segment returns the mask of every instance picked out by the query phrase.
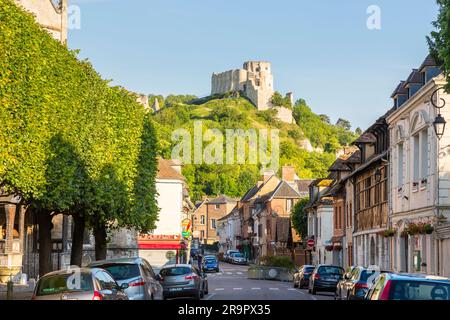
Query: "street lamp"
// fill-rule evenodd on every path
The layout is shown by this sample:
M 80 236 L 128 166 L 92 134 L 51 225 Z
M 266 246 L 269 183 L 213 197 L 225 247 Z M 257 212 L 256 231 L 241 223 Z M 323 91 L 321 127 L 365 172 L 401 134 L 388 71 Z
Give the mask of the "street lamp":
M 375 180 L 378 184 L 380 182 L 382 177 L 382 173 L 380 168 L 378 168 L 375 173 Z
M 436 110 L 437 109 L 438 114 L 433 123 L 434 128 L 436 135 L 439 140 L 443 137 L 445 129 L 446 124 L 446 120 L 442 117 L 440 109 L 444 108 L 446 104 L 446 103 L 445 99 L 441 98 L 439 99 L 440 103 L 435 102 L 435 97 L 439 91 L 445 89 L 442 87 L 440 87 L 437 89 L 432 93 L 430 101 Z

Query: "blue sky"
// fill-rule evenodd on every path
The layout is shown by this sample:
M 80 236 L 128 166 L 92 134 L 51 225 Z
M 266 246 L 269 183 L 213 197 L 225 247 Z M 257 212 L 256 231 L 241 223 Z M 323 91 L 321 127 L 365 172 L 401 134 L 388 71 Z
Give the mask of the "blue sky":
M 428 53 L 425 37 L 432 29 L 431 23 L 437 16 L 437 6 L 433 0 L 222 0 L 69 0 L 70 4 L 78 5 L 81 10 L 81 29 L 69 31 L 69 48 L 81 50 L 80 57 L 89 59 L 103 77 L 136 92 L 162 94 L 193 94 L 205 97 L 210 91 L 210 77 L 212 73 L 238 68 L 247 60 L 267 60 L 271 62 L 275 80 L 275 89 L 283 93 L 293 91 L 296 98 L 304 98 L 316 113 L 327 113 L 334 122 L 340 117 L 350 120 L 354 127 L 366 128 L 393 105 L 389 96 L 400 80 L 406 78 L 412 69 L 418 67 Z M 369 5 L 378 5 L 381 10 L 381 30 L 369 30 L 366 26 L 368 15 L 366 11 Z

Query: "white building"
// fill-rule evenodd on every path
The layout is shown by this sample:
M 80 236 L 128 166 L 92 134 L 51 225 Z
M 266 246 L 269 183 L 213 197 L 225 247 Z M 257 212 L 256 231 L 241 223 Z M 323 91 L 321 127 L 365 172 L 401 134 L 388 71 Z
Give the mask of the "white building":
M 236 250 L 241 237 L 241 222 L 239 214 L 239 210 L 237 205 L 229 214 L 218 220 L 218 226 L 217 230 L 219 235 L 219 248 L 220 252 L 225 252 L 232 249 Z
M 156 224 L 156 229 L 150 234 L 140 236 L 139 241 L 139 255 L 147 260 L 153 265 L 158 267 L 170 262 L 180 261 L 180 254 L 186 248 L 181 236 L 182 230 L 182 220 L 190 218 L 190 211 L 194 208 L 190 202 L 186 186 L 185 179 L 181 173 L 181 165 L 171 160 L 158 159 L 158 172 L 156 182 L 156 187 L 158 194 L 157 199 L 158 207 L 160 208 L 158 220 Z
M 396 235 L 391 238 L 391 266 L 395 271 L 418 272 L 450 276 L 450 224 L 439 216 L 450 218 L 450 132 L 448 126 L 442 139 L 438 140 L 433 127 L 433 122 L 438 113 L 430 101 L 435 91 L 434 101 L 438 104 L 446 103 L 440 114 L 450 122 L 450 97 L 441 90 L 437 90 L 447 83 L 431 57 L 427 57 L 419 69 L 414 69 L 406 81 L 401 82 L 393 94 L 395 109 L 386 119 L 389 125 L 391 154 L 390 163 L 391 170 L 390 179 L 390 186 L 391 208 L 390 220 L 392 228 L 397 229 Z M 422 224 L 433 228 L 426 233 L 413 231 Z M 410 230 L 409 234 L 405 233 Z
M 332 246 L 333 228 L 333 213 L 334 211 L 332 198 L 321 197 L 329 188 L 333 180 L 323 179 L 318 179 L 311 183 L 310 188 L 310 202 L 305 209 L 308 213 L 308 239 L 314 239 L 315 243 L 314 248 L 308 248 L 311 253 L 311 264 L 318 264 L 333 263 L 333 254 L 331 250 L 326 250 Z

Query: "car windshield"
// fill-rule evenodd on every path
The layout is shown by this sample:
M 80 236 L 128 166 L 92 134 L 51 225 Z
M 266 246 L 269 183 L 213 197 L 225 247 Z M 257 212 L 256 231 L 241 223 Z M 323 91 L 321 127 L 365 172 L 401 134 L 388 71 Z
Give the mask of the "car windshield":
M 191 268 L 187 267 L 173 267 L 169 268 L 164 268 L 160 271 L 160 275 L 163 276 L 178 276 L 188 274 L 192 272 Z
M 116 264 L 108 264 L 96 266 L 97 268 L 101 268 L 107 270 L 112 276 L 116 281 L 124 280 L 139 277 L 140 275 L 140 270 L 138 265 L 136 264 L 120 264 L 114 263 Z
M 369 279 L 370 278 L 375 279 L 380 273 L 379 271 L 373 270 L 363 270 L 361 273 L 359 281 L 367 282 Z
M 450 283 L 435 282 L 419 281 L 397 281 L 393 280 L 391 285 L 390 292 L 390 299 L 393 300 L 450 300 Z
M 205 262 L 210 263 L 215 263 L 216 261 L 216 259 L 212 257 L 207 257 L 205 260 Z
M 238 258 L 243 258 L 244 257 L 242 253 L 235 253 L 231 256 Z
M 305 267 L 304 270 L 304 272 L 309 273 L 311 273 L 314 269 L 314 267 Z
M 341 275 L 344 273 L 343 269 L 342 269 L 338 267 L 330 266 L 321 266 L 320 268 L 319 266 L 318 273 L 321 274 L 326 274 Z
M 66 292 L 76 292 L 93 291 L 93 283 L 91 275 L 86 273 L 82 274 L 79 281 L 75 278 L 76 274 L 74 273 L 66 273 L 68 274 L 63 274 L 44 277 L 39 281 L 36 293 L 37 296 L 51 295 Z

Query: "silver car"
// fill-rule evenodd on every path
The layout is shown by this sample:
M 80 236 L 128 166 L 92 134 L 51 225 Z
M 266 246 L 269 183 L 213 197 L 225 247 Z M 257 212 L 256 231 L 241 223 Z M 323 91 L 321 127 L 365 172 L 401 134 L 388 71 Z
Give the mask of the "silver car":
M 232 264 L 247 265 L 247 260 L 242 253 L 232 253 L 230 257 L 230 261 Z
M 175 264 L 165 266 L 160 270 L 159 277 L 160 281 L 163 285 L 164 291 L 164 298 L 192 297 L 198 300 L 204 297 L 205 294 L 208 294 L 208 283 L 206 274 L 202 272 L 197 268 L 188 264 Z
M 94 268 L 76 268 L 72 269 L 61 270 L 49 273 L 39 279 L 36 285 L 32 299 L 35 300 L 129 300 L 124 291 L 128 288 L 128 284 L 119 285 L 108 272 L 102 269 Z
M 139 258 L 123 258 L 119 259 L 115 259 L 99 261 L 91 263 L 89 267 L 101 268 L 107 270 L 120 285 L 127 283 L 129 287 L 125 291 L 128 296 L 129 300 L 163 300 L 163 290 L 162 286 L 159 282 L 157 276 L 154 272 L 152 267 L 145 259 Z

